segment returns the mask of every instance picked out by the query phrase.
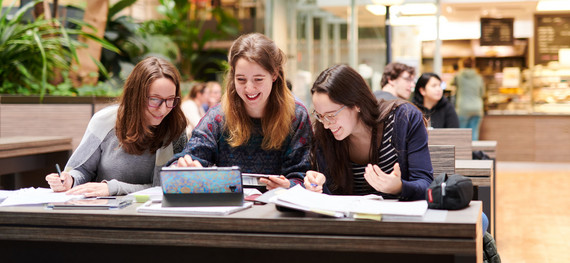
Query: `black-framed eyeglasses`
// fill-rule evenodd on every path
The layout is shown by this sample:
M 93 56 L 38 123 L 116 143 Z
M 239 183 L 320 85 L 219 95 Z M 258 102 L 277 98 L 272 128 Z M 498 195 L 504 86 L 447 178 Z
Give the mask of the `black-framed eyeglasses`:
M 148 106 L 153 108 L 157 108 L 161 107 L 161 106 L 164 102 L 167 108 L 174 108 L 179 103 L 180 99 L 180 97 L 177 97 L 165 99 L 157 97 L 148 97 Z
M 346 109 L 346 105 L 342 107 L 335 112 L 330 114 L 322 115 L 313 110 L 313 114 L 318 121 L 322 123 L 325 121 L 332 124 L 336 123 L 336 117 L 345 107 Z

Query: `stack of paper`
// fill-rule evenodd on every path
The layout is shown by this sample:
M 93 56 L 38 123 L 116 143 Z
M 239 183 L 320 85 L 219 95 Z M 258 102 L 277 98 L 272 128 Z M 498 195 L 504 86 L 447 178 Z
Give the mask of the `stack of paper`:
M 32 205 L 39 204 L 49 203 L 54 202 L 65 202 L 74 199 L 80 199 L 85 197 L 82 195 L 67 195 L 63 192 L 55 193 L 52 189 L 46 188 L 26 188 L 12 191 L 3 191 L 0 195 L 0 197 L 6 197 L 0 204 L 0 206 Z
M 380 220 L 382 216 L 417 217 L 422 217 L 427 210 L 427 204 L 426 200 L 410 202 L 399 202 L 382 200 L 382 197 L 374 195 L 362 196 L 339 196 L 316 193 L 305 189 L 302 186 L 298 185 L 276 196 L 275 200 L 275 204 L 294 209 L 313 212 L 336 217 L 344 217 L 363 218 Z
M 252 207 L 253 203 L 249 202 L 244 202 L 243 206 L 230 206 L 208 207 L 162 207 L 161 202 L 149 201 L 142 205 L 137 208 L 137 212 L 146 213 L 176 214 L 204 215 L 227 215 Z

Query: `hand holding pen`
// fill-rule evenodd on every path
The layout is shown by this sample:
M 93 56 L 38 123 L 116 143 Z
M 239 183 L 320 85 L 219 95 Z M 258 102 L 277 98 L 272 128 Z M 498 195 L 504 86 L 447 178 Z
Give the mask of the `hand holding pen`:
M 72 188 L 73 182 L 73 178 L 69 173 L 64 171 L 62 172 L 58 164 L 56 164 L 56 167 L 57 173 L 52 173 L 46 176 L 46 180 L 50 186 L 51 189 L 55 192 L 64 192 Z
M 320 193 L 324 192 L 323 191 L 323 186 L 326 180 L 326 177 L 321 173 L 314 171 L 307 171 L 307 172 L 304 179 L 304 185 L 306 189 L 312 191 Z

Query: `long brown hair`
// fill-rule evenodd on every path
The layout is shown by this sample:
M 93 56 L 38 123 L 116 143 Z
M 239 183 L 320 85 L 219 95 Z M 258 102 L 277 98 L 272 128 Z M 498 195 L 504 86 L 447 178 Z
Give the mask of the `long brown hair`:
M 180 97 L 180 75 L 176 68 L 170 63 L 164 59 L 153 57 L 148 57 L 137 64 L 127 79 L 125 83 L 118 110 L 116 124 L 116 133 L 120 145 L 126 153 L 139 155 L 148 150 L 153 154 L 160 148 L 171 143 L 175 140 L 185 131 L 186 125 L 186 119 L 180 107 L 180 103 L 177 104 L 162 121 L 157 127 L 148 127 L 145 121 L 145 112 L 148 107 L 148 97 L 150 85 L 156 80 L 162 78 L 170 79 L 176 85 L 176 96 Z
M 371 128 L 372 132 L 371 141 L 371 147 L 369 150 L 369 156 L 370 160 L 378 160 L 379 135 L 383 135 L 383 130 L 384 122 L 388 117 L 391 111 L 403 103 L 406 103 L 402 100 L 382 101 L 377 100 L 360 74 L 350 67 L 346 65 L 335 65 L 323 71 L 317 78 L 311 90 L 311 94 L 319 93 L 327 94 L 332 102 L 352 108 L 357 106 L 361 109 L 357 116 L 364 124 Z M 325 173 L 330 175 L 332 179 L 329 189 L 334 193 L 343 194 L 351 194 L 353 191 L 353 176 L 350 163 L 349 150 L 349 140 L 345 139 L 341 141 L 336 140 L 331 132 L 324 128 L 323 124 L 319 122 L 313 122 L 314 134 L 315 137 L 312 145 L 311 162 L 314 168 L 317 168 L 316 161 L 317 150 L 321 150 L 328 168 Z
M 271 92 L 261 120 L 263 136 L 262 149 L 267 150 L 280 149 L 283 143 L 291 131 L 291 124 L 295 117 L 295 100 L 290 90 L 286 87 L 283 66 L 285 62 L 285 55 L 276 45 L 272 40 L 259 33 L 243 35 L 235 40 L 229 52 L 228 59 L 230 66 L 226 79 L 226 91 L 222 98 L 222 108 L 225 115 L 225 129 L 229 134 L 228 142 L 233 148 L 242 145 L 248 141 L 253 131 L 253 123 L 247 112 L 243 101 L 239 96 L 236 90 L 235 83 L 235 67 L 238 60 L 242 58 L 256 63 L 273 75 L 277 77 L 273 83 Z

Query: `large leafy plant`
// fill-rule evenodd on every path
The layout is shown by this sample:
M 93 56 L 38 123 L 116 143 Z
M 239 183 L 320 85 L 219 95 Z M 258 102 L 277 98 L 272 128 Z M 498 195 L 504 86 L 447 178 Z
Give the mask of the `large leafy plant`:
M 38 94 L 42 97 L 51 91 L 55 93 L 63 93 L 58 87 L 49 83 L 60 72 L 70 70 L 72 59 L 78 61 L 76 49 L 86 45 L 73 38 L 79 36 L 94 40 L 99 43 L 105 48 L 116 52 L 120 51 L 108 42 L 92 34 L 84 32 L 80 29 L 69 29 L 64 27 L 62 21 L 55 19 L 44 19 L 40 17 L 31 22 L 27 22 L 22 19 L 24 13 L 40 1 L 38 0 L 29 3 L 17 10 L 13 16 L 9 16 L 16 0 L 4 11 L 0 11 L 0 62 L 0 93 L 29 95 Z M 76 25 L 80 28 L 89 24 L 74 19 L 67 21 Z M 0 0 L 1 7 L 4 0 Z
M 169 36 L 177 45 L 181 54 L 179 65 L 181 72 L 186 78 L 199 79 L 199 73 L 209 71 L 205 68 L 209 65 L 217 65 L 218 68 L 224 68 L 225 59 L 213 55 L 213 53 L 220 53 L 215 50 L 206 50 L 206 44 L 211 41 L 224 39 L 235 36 L 239 33 L 240 27 L 238 20 L 229 14 L 220 7 L 216 6 L 206 9 L 193 6 L 193 3 L 187 0 L 159 0 L 158 12 L 165 17 L 161 19 L 148 21 L 143 24 L 143 31 L 152 34 L 163 34 Z M 216 23 L 215 29 L 208 29 L 205 26 L 210 16 Z M 221 51 L 222 54 L 227 52 Z
M 135 0 L 121 0 L 110 6 L 108 12 L 107 23 L 104 38 L 108 41 L 116 46 L 122 52 L 118 53 L 105 49 L 102 50 L 101 62 L 109 71 L 112 78 L 106 82 L 117 83 L 121 83 L 130 73 L 137 63 L 148 56 L 156 56 L 164 58 L 174 63 L 180 56 L 177 45 L 169 38 L 161 34 L 148 34 L 140 29 L 140 24 L 134 21 L 132 17 L 123 15 L 119 15 L 122 10 L 129 7 L 137 1 Z M 86 88 L 82 86 L 82 90 Z

